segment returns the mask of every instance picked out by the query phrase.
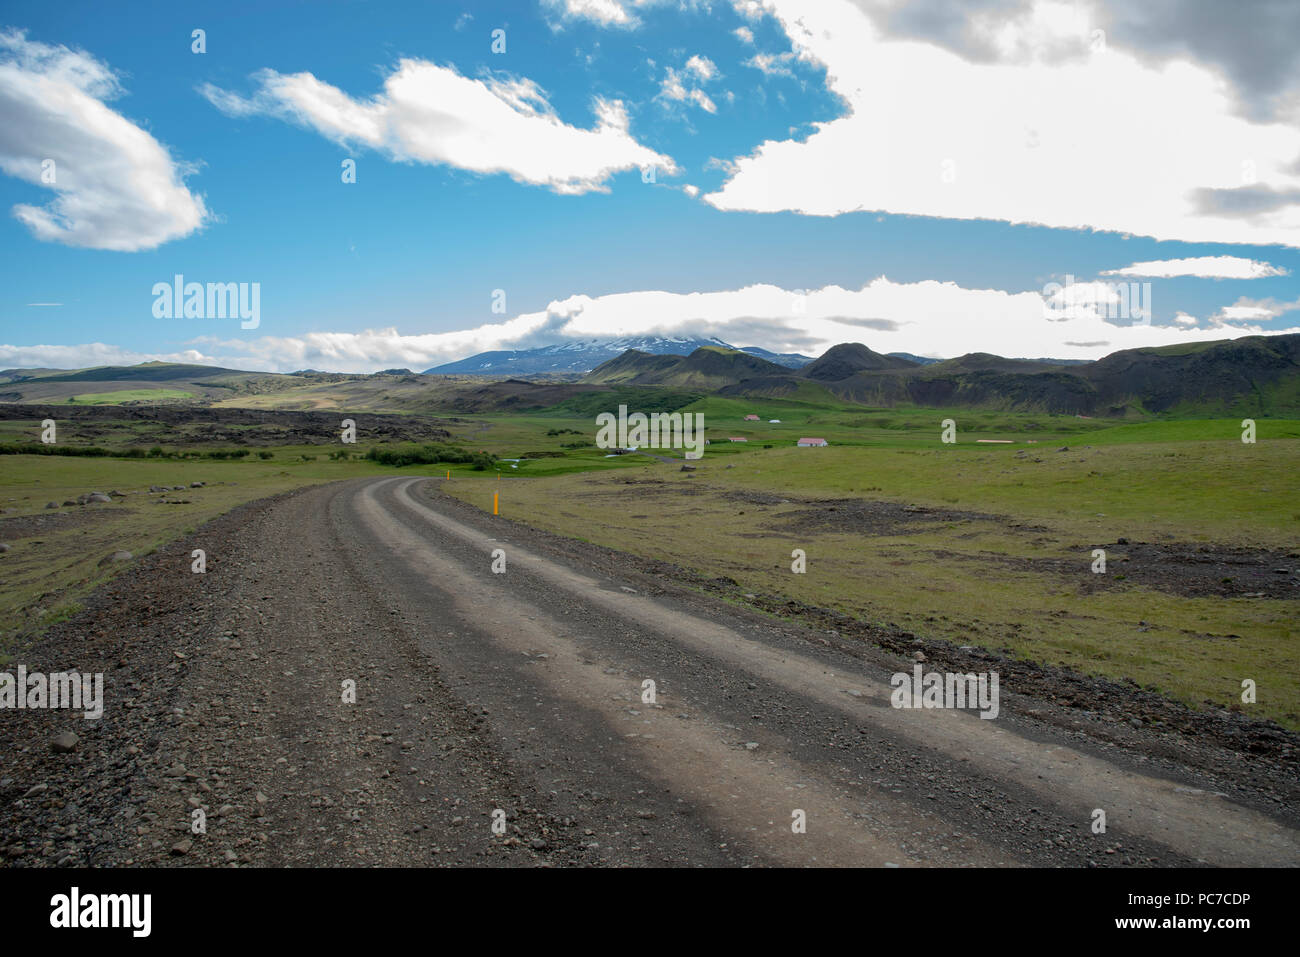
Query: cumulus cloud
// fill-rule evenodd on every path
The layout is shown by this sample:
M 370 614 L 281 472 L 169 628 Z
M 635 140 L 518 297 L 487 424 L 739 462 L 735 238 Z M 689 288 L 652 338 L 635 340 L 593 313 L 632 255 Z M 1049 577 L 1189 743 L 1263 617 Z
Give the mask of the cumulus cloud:
M 978 59 L 952 49 L 935 29 L 921 37 L 898 33 L 891 18 L 871 15 L 847 0 L 763 0 L 761 7 L 776 19 L 791 42 L 794 61 L 825 67 L 828 89 L 844 102 L 844 115 L 818 124 L 805 140 L 770 140 L 735 161 L 737 171 L 718 189 L 702 198 L 720 209 L 832 216 L 857 210 L 1113 231 L 1171 240 L 1300 246 L 1300 124 L 1242 117 L 1213 62 L 1184 58 L 1154 60 L 1120 44 L 1093 41 L 1099 15 L 1095 6 L 1032 2 L 1023 17 L 1005 16 L 1015 2 L 980 2 L 989 54 Z M 758 0 L 744 0 L 736 9 L 750 13 Z
M 1103 271 L 1100 275 L 1113 275 L 1164 278 L 1183 277 L 1194 277 L 1224 279 L 1253 279 L 1289 275 L 1289 270 L 1265 262 L 1231 256 L 1215 256 L 1138 262 L 1122 268 Z
M 757 53 L 743 63 L 746 66 L 757 69 L 769 76 L 780 76 L 793 77 L 793 72 L 790 65 L 796 56 L 791 52 L 779 54 Z
M 1177 59 L 1203 63 L 1225 78 L 1236 110 L 1252 118 L 1297 118 L 1296 108 L 1300 105 L 1300 47 L 1293 41 L 1300 33 L 1300 5 L 1288 2 L 1221 3 L 1204 0 L 1149 0 L 1140 4 L 1124 0 L 1083 0 L 1073 3 L 1037 0 L 967 0 L 959 5 L 947 0 L 856 0 L 857 4 L 888 34 L 939 44 L 971 60 L 990 62 L 1012 58 L 1050 57 L 1057 59 L 1083 56 L 1098 45 L 1114 46 L 1157 68 Z
M 697 83 L 703 83 L 711 80 L 720 75 L 716 65 L 706 57 L 698 55 L 692 55 L 681 70 L 666 66 L 660 92 L 656 98 L 669 103 L 688 103 L 693 104 L 709 113 L 716 113 L 717 108 L 714 102 Z
M 186 189 L 183 179 L 193 169 L 176 161 L 155 138 L 106 104 L 123 92 L 118 77 L 106 64 L 85 52 L 28 40 L 24 31 L 0 32 L 0 171 L 52 191 L 55 197 L 44 205 L 18 204 L 12 212 L 38 239 L 80 247 L 119 251 L 147 250 L 196 231 L 209 219 L 203 200 Z
M 529 79 L 492 76 L 472 80 L 452 67 L 404 58 L 384 80 L 383 91 L 366 100 L 359 100 L 305 72 L 287 75 L 268 69 L 255 75 L 257 90 L 248 98 L 206 83 L 199 90 L 215 107 L 231 116 L 267 115 L 297 123 L 341 144 L 369 147 L 396 161 L 446 165 L 483 174 L 503 173 L 522 183 L 545 186 L 564 195 L 607 190 L 606 179 L 621 170 L 651 166 L 671 175 L 679 171 L 672 159 L 638 143 L 630 134 L 627 114 L 620 100 L 594 99 L 595 127 L 585 129 L 566 124 L 556 114 L 542 90 Z
M 584 21 L 601 27 L 631 29 L 640 27 L 643 22 L 639 14 L 650 8 L 668 5 L 672 0 L 542 0 L 542 7 L 553 16 L 552 25 L 556 28 L 575 21 Z M 697 6 L 700 0 L 675 0 L 677 6 L 684 8 Z
M 133 365 L 150 361 L 159 361 L 185 363 L 209 363 L 213 360 L 206 352 L 194 349 L 163 353 L 159 352 L 141 352 L 99 342 L 70 345 L 42 345 L 20 346 L 0 344 L 0 368 L 27 368 L 75 369 L 111 365 Z
M 1213 322 L 1260 322 L 1278 318 L 1286 313 L 1300 309 L 1300 299 L 1289 302 L 1282 301 L 1272 298 L 1255 299 L 1241 297 L 1232 305 L 1224 307 L 1211 318 Z
M 709 58 L 699 55 L 692 55 L 685 63 L 685 72 L 692 73 L 702 81 L 709 81 L 719 73 L 717 67 Z
M 545 0 L 547 6 L 569 18 L 585 19 L 593 21 L 604 26 L 634 26 L 639 24 L 639 20 L 631 11 L 636 4 L 631 2 L 620 2 L 620 0 Z
M 1265 332 L 1258 324 L 1300 307 L 1300 303 L 1240 300 L 1204 324 L 1183 313 L 1169 326 L 1109 320 L 1114 299 L 1106 284 L 1080 284 L 1056 302 L 1053 293 L 974 289 L 932 280 L 901 284 L 882 276 L 854 290 L 832 285 L 805 292 L 762 283 L 738 289 L 688 293 L 648 290 L 597 296 L 576 295 L 551 302 L 545 309 L 465 330 L 406 335 L 393 328 L 248 339 L 197 338 L 188 343 L 192 351 L 162 355 L 127 354 L 107 346 L 0 346 L 0 365 L 65 367 L 159 358 L 274 371 L 291 371 L 305 367 L 361 372 L 393 367 L 423 369 L 485 351 L 528 348 L 572 341 L 640 335 L 716 336 L 737 346 L 759 346 L 773 351 L 817 354 L 836 343 L 861 341 L 877 351 L 953 356 L 969 352 L 992 352 L 1010 356 L 1095 358 L 1120 349 L 1222 339 Z M 1300 327 L 1268 331 L 1298 333 Z

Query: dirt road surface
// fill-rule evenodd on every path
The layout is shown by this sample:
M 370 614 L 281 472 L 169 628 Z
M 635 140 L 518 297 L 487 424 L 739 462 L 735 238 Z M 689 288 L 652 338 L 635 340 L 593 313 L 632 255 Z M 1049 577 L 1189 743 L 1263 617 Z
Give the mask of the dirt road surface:
M 1003 684 L 999 712 L 892 708 L 890 675 L 914 668 L 912 660 L 688 589 L 608 552 L 481 513 L 451 498 L 425 478 L 380 478 L 318 487 L 250 504 L 136 563 L 29 654 L 28 669 L 104 671 L 105 716 L 92 722 L 57 710 L 0 713 L 0 860 L 10 865 L 217 865 L 1007 866 L 1294 865 L 1300 860 L 1294 777 L 1272 761 L 1154 728 L 1116 736 L 1089 732 L 1086 722 L 1047 720 L 1054 707 Z M 56 754 L 50 741 L 69 729 L 80 738 L 74 751 Z M 207 552 L 206 574 L 191 572 L 193 548 Z M 1105 833 L 1093 833 L 1098 809 L 1105 812 Z

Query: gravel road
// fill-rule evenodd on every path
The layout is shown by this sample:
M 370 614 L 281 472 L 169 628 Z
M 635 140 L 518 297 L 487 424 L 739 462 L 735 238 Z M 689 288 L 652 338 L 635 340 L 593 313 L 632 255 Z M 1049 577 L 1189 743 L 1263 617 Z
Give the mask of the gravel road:
M 11 865 L 298 865 L 1061 866 L 1296 865 L 1300 860 L 1294 781 L 1258 759 L 1146 729 L 1118 740 L 1047 716 L 1052 706 L 1005 684 L 993 721 L 971 710 L 891 708 L 890 674 L 914 669 L 912 660 L 688 589 L 610 552 L 480 513 L 419 478 L 380 478 L 316 487 L 247 505 L 133 565 L 29 654 L 28 669 L 104 671 L 105 716 L 90 722 L 60 711 L 0 711 L 0 859 Z M 53 738 L 71 729 L 80 739 L 70 753 L 51 749 Z M 192 548 L 206 550 L 207 573 L 191 573 Z M 1092 830 L 1097 809 L 1105 811 L 1105 833 Z

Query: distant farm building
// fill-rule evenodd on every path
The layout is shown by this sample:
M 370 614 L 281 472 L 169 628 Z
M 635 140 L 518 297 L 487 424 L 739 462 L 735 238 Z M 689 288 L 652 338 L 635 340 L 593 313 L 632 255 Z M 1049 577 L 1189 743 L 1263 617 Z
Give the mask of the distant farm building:
M 781 420 L 777 419 L 772 419 L 768 421 L 771 424 L 780 424 Z
M 744 437 L 730 437 L 729 441 L 734 443 L 741 442 L 746 442 L 749 440 Z
M 823 447 L 828 446 L 827 440 L 823 438 L 813 437 L 807 437 L 805 438 L 800 438 L 796 444 L 800 447 Z
M 747 421 L 759 421 L 760 417 L 755 414 L 748 414 L 743 418 Z

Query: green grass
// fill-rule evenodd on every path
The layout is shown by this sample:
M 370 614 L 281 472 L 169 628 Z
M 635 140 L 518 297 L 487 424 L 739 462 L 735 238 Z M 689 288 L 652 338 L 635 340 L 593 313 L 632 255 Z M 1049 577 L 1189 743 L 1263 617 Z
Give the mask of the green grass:
M 369 475 L 399 473 L 360 459 L 330 461 L 318 447 L 277 448 L 270 462 L 253 457 L 240 462 L 151 459 L 89 458 L 22 455 L 3 456 L 0 484 L 0 540 L 12 546 L 0 559 L 0 660 L 76 610 L 87 594 L 122 569 L 120 563 L 99 564 L 102 559 L 121 549 L 139 557 L 243 503 L 305 485 Z M 133 492 L 111 504 L 43 508 L 48 500 L 60 503 L 91 490 Z M 29 535 L 11 535 L 32 515 L 49 524 Z M 142 494 L 152 485 L 187 487 L 164 496 Z M 160 497 L 189 499 L 191 504 L 151 504 Z M 415 467 L 400 474 L 436 474 L 434 467 Z M 205 488 L 188 488 L 193 481 L 207 482 Z M 303 454 L 315 456 L 314 461 L 302 461 Z M 453 466 L 453 475 L 465 468 Z
M 602 402 L 523 415 L 473 415 L 453 424 L 449 444 L 510 459 L 483 473 L 453 465 L 449 491 L 485 509 L 499 492 L 502 514 L 578 538 L 676 563 L 711 577 L 727 575 L 750 591 L 776 594 L 955 641 L 1011 650 L 1016 655 L 1153 686 L 1192 705 L 1234 703 L 1244 676 L 1258 680 L 1262 694 L 1252 711 L 1300 728 L 1300 667 L 1293 646 L 1300 602 L 1185 598 L 1131 585 L 1115 563 L 1116 588 L 1092 592 L 1044 565 L 1047 560 L 1088 562 L 1092 544 L 1117 541 L 1211 543 L 1295 550 L 1300 534 L 1300 420 L 1257 419 L 1257 443 L 1242 444 L 1240 419 L 1122 421 L 1008 412 L 847 406 L 833 402 L 709 397 L 688 402 L 683 411 L 703 413 L 710 444 L 694 475 L 639 455 L 610 457 L 595 445 L 595 413 L 617 409 Z M 331 461 L 324 446 L 280 446 L 241 462 L 3 457 L 0 504 L 24 514 L 94 513 L 96 520 L 15 541 L 0 565 L 5 585 L 0 607 L 10 643 L 38 634 L 116 570 L 97 561 L 120 547 L 141 554 L 244 501 L 306 484 L 369 474 L 446 475 L 447 465 L 387 468 L 363 460 Z M 987 515 L 877 532 L 805 522 L 811 502 L 839 498 L 913 504 Z M 191 483 L 208 481 L 189 506 L 145 505 L 139 495 L 113 505 L 42 512 L 43 503 L 89 491 Z M 140 444 L 135 424 L 106 424 L 94 443 L 119 448 Z M 4 423 L 0 441 L 32 441 L 24 423 Z M 809 575 L 790 574 L 790 550 L 808 550 Z M 800 450 L 793 444 L 803 435 L 824 436 L 832 447 Z M 957 444 L 939 442 L 945 418 L 957 422 Z M 661 410 L 692 396 L 660 393 Z M 628 390 L 630 411 L 650 411 Z M 753 495 L 776 496 L 777 504 L 754 504 Z M 743 446 L 724 442 L 730 434 L 749 437 Z M 980 444 L 979 438 L 1010 439 L 1010 445 Z
M 641 458 L 638 468 L 603 474 L 561 474 L 501 484 L 468 477 L 448 490 L 479 507 L 490 508 L 492 491 L 501 491 L 501 514 L 573 537 L 678 564 L 710 577 L 728 576 L 748 591 L 779 595 L 960 643 L 981 645 L 1111 678 L 1131 678 L 1194 706 L 1237 703 L 1242 678 L 1254 678 L 1267 692 L 1248 710 L 1300 728 L 1300 663 L 1293 646 L 1300 601 L 1181 597 L 1127 583 L 1118 552 L 1110 569 L 1120 587 L 1095 591 L 1085 586 L 1092 545 L 1124 538 L 1140 542 L 1199 542 L 1288 549 L 1300 560 L 1300 442 L 1268 435 L 1295 435 L 1297 423 L 1262 423 L 1259 443 L 1244 446 L 1227 422 L 1156 423 L 1095 429 L 1060 453 L 1055 445 L 945 445 L 904 432 L 898 441 L 817 449 L 747 447 L 721 455 L 711 447 L 693 476 Z M 847 499 L 913 504 L 987 515 L 875 532 L 808 522 L 817 502 Z M 790 574 L 790 552 L 797 547 L 808 551 L 809 574 Z M 1079 563 L 1079 574 L 1063 575 L 1045 563 L 1051 559 Z M 740 500 L 747 492 L 777 497 L 777 505 Z
M 175 389 L 158 388 L 160 389 L 135 389 L 93 393 L 75 395 L 66 400 L 68 404 L 91 405 L 118 405 L 129 402 L 190 399 L 194 398 L 194 393 Z

